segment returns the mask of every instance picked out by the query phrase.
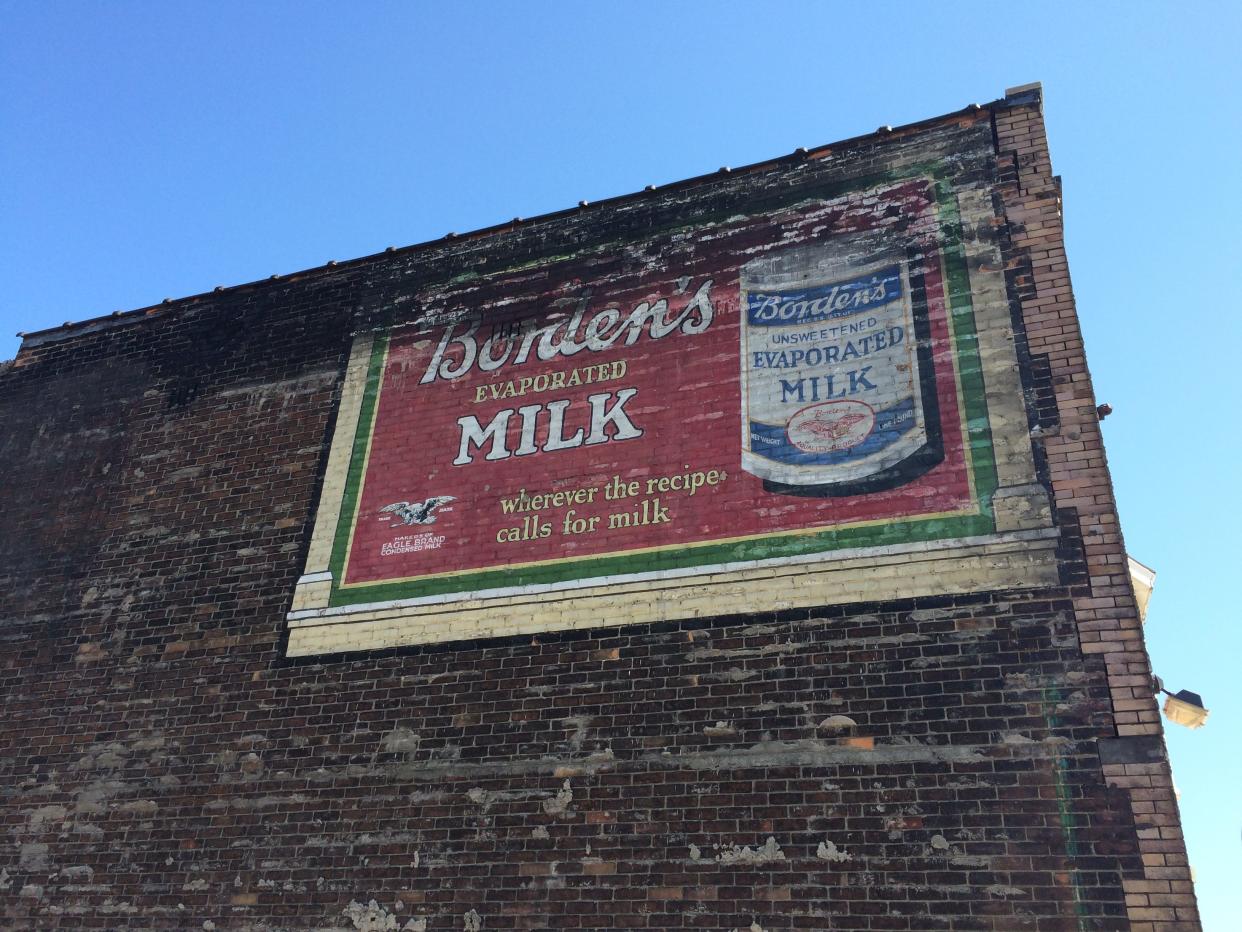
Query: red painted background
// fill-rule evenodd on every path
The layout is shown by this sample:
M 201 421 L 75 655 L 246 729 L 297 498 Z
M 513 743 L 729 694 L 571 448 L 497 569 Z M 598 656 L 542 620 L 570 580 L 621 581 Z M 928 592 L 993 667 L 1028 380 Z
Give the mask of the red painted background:
M 738 270 L 763 250 L 884 224 L 930 244 L 936 232 L 934 205 L 925 182 L 909 183 L 620 247 L 616 253 L 472 283 L 422 296 L 432 310 L 469 313 L 484 320 L 475 337 L 481 345 L 493 325 L 523 319 L 568 319 L 586 289 L 591 291 L 584 323 L 605 307 L 617 307 L 625 317 L 641 301 L 669 300 L 671 314 L 680 310 L 706 278 L 711 278 L 714 319 L 705 332 L 691 336 L 678 330 L 658 340 L 645 333 L 635 344 L 541 361 L 536 357 L 486 373 L 476 366 L 458 379 L 420 383 L 446 326 L 393 331 L 344 583 L 352 584 L 681 545 L 753 535 L 929 514 L 967 508 L 970 498 L 944 292 L 936 254 L 929 248 L 926 279 L 945 459 L 923 477 L 893 490 L 851 497 L 818 499 L 767 494 L 760 480 L 740 469 L 739 320 Z M 636 387 L 638 393 L 624 408 L 643 437 L 489 462 L 478 452 L 470 465 L 455 466 L 462 415 L 473 415 L 485 426 L 500 409 L 570 398 L 565 434 L 587 425 L 588 394 Z M 619 380 L 475 403 L 476 387 L 513 379 L 623 360 L 629 371 Z M 530 494 L 598 486 L 594 503 L 542 510 L 539 517 L 553 529 L 546 539 L 498 542 L 497 534 L 522 525 L 522 514 L 504 515 L 499 501 L 524 489 Z M 645 494 L 647 478 L 715 469 L 728 475 L 723 484 L 702 488 L 692 497 L 677 492 Z M 456 500 L 435 512 L 435 524 L 403 526 L 379 510 L 390 502 L 423 500 L 431 496 L 451 496 Z M 656 497 L 671 517 L 668 523 L 608 530 L 607 516 Z M 398 538 L 428 533 L 444 539 L 437 549 L 383 555 L 382 548 Z M 640 496 L 613 501 L 603 499 L 602 488 L 615 476 L 644 485 Z M 562 527 L 567 507 L 579 518 L 602 517 L 594 534 L 565 535 Z M 509 449 L 517 448 L 519 417 L 510 419 Z M 683 277 L 690 278 L 684 294 L 676 293 Z

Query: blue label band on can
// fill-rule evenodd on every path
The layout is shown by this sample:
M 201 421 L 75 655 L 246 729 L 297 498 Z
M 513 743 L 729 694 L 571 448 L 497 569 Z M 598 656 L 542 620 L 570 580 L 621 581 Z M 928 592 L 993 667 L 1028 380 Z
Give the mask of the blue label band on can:
M 766 481 L 795 488 L 823 489 L 854 485 L 887 473 L 928 446 L 927 383 L 930 354 L 920 351 L 909 262 L 898 241 L 878 231 L 866 231 L 773 253 L 745 264 L 741 272 L 742 468 Z
M 880 270 L 875 274 L 847 281 L 831 283 L 789 291 L 764 292 L 760 291 L 747 294 L 747 322 L 749 326 L 798 326 L 809 322 L 824 321 L 853 315 L 864 309 L 876 309 L 902 297 L 901 269 L 896 264 Z

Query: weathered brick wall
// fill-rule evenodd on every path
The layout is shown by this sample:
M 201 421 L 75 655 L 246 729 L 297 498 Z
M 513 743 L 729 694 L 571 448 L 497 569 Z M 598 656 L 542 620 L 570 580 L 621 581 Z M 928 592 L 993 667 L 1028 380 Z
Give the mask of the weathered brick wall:
M 1013 248 L 1010 269 L 1032 355 L 1046 360 L 1055 396 L 1057 417 L 1042 438 L 1056 504 L 1077 524 L 1083 536 L 1086 580 L 1072 589 L 1082 651 L 1105 659 L 1117 736 L 1104 753 L 1103 773 L 1110 785 L 1128 790 L 1140 840 L 1144 872 L 1124 878 L 1134 930 L 1198 929 L 1198 916 L 1152 682 L 1103 447 L 1095 399 L 1087 369 L 1064 248 L 1059 181 L 1052 173 L 1040 106 L 1030 105 L 998 111 L 995 120 L 1002 193 Z
M 1041 461 L 1059 510 L 1063 586 L 866 604 L 286 660 L 284 618 L 303 559 L 350 336 L 377 306 L 375 294 L 426 269 L 401 255 L 232 290 L 30 341 L 0 376 L 2 519 L 0 523 L 0 819 L 0 922 L 7 928 L 115 929 L 1169 929 L 1197 927 L 1183 848 L 1072 305 L 1037 98 L 1030 95 L 944 122 L 996 126 L 998 203 L 1008 221 L 1010 282 Z M 914 130 L 856 144 L 859 160 L 918 136 Z

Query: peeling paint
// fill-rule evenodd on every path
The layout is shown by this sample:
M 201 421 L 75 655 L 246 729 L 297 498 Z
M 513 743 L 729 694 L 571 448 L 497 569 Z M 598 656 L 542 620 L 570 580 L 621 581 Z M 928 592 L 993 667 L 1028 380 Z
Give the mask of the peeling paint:
M 400 919 L 372 899 L 366 905 L 352 900 L 342 914 L 351 921 L 358 932 L 410 932 L 426 932 L 426 919 L 413 919 L 399 926 Z
M 567 738 L 567 744 L 570 749 L 576 751 L 581 750 L 592 720 L 590 716 L 579 715 L 567 717 L 563 720 L 567 727 L 573 728 L 573 733 Z
M 1001 737 L 1001 743 L 1009 745 L 1014 745 L 1031 744 L 1035 743 L 1032 739 L 1019 733 L 1007 733 Z
M 29 828 L 33 833 L 42 830 L 44 822 L 63 821 L 68 814 L 68 809 L 62 805 L 46 805 L 39 808 L 30 813 L 28 820 Z
M 542 801 L 542 806 L 545 812 L 550 815 L 559 815 L 564 814 L 572 802 L 573 796 L 570 781 L 565 779 L 561 788 L 555 795 Z
M 73 865 L 59 870 L 57 877 L 62 880 L 71 882 L 82 881 L 89 883 L 93 880 L 94 874 L 94 869 L 88 865 Z
M 761 657 L 773 654 L 783 654 L 796 652 L 804 647 L 803 645 L 787 642 L 783 642 L 752 648 L 718 649 L 714 648 L 697 648 L 687 652 L 686 659 L 691 662 L 713 659 L 755 657 Z
M 39 871 L 47 867 L 48 861 L 49 846 L 44 843 L 27 843 L 19 846 L 19 856 L 18 865 L 20 869 L 27 871 Z
M 986 891 L 991 897 L 1026 896 L 1026 891 L 1015 887 L 998 884 L 987 886 Z
M 980 856 L 959 856 L 951 859 L 949 863 L 954 866 L 961 867 L 988 867 L 990 863 L 988 858 Z
M 135 800 L 119 804 L 116 809 L 117 812 L 142 817 L 148 817 L 153 815 L 157 812 L 159 808 L 158 804 L 151 800 Z
M 250 782 L 258 779 L 263 773 L 265 766 L 259 755 L 253 752 L 245 754 L 241 759 L 239 767 L 244 781 Z
M 819 723 L 819 729 L 830 731 L 838 731 L 853 728 L 857 726 L 857 722 L 849 716 L 839 714 L 835 714 L 826 718 Z
M 852 855 L 843 850 L 838 848 L 832 840 L 826 840 L 820 842 L 817 848 L 816 855 L 820 859 L 832 862 L 842 862 L 852 860 Z
M 721 850 L 720 854 L 716 856 L 716 860 L 723 865 L 733 865 L 738 864 L 755 866 L 785 860 L 785 855 L 773 836 L 769 836 L 762 846 L 755 848 L 733 844 Z
M 398 726 L 385 736 L 382 745 L 384 751 L 390 753 L 397 753 L 412 754 L 418 751 L 421 740 L 421 736 L 408 727 Z
M 740 682 L 756 678 L 761 675 L 759 670 L 748 670 L 738 667 L 731 667 L 722 671 L 705 673 L 700 675 L 702 680 L 719 680 L 725 682 Z
M 629 766 L 649 765 L 716 772 L 754 766 L 795 766 L 826 767 L 863 763 L 870 765 L 897 763 L 948 762 L 983 763 L 996 756 L 996 747 L 988 745 L 877 744 L 872 748 L 857 748 L 827 740 L 809 738 L 791 741 L 765 740 L 748 747 L 688 750 L 673 754 L 666 750 L 629 754 L 619 758 L 609 748 L 584 756 L 546 756 L 522 759 L 476 761 L 432 760 L 368 766 L 354 764 L 317 768 L 302 774 L 303 779 L 322 784 L 336 782 L 344 774 L 355 780 L 377 775 L 390 780 L 431 781 L 447 778 L 484 779 L 530 775 L 580 776 L 608 770 L 623 762 Z M 1007 759 L 1053 759 L 1064 752 L 1040 741 L 1024 745 L 1005 745 Z

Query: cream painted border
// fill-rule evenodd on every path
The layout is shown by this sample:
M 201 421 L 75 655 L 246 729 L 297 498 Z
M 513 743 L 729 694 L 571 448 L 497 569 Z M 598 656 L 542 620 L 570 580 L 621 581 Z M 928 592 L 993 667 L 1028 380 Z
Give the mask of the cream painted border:
M 971 293 L 998 484 L 992 500 L 997 532 L 1053 527 L 1050 498 L 1036 475 L 1028 418 L 1015 345 L 1016 338 L 1003 271 L 1004 263 L 998 245 L 968 238 L 969 231 L 991 228 L 996 218 L 989 193 L 970 188 L 957 193 L 967 269 L 971 285 Z
M 295 588 L 292 610 L 297 611 L 312 607 L 327 607 L 330 598 L 332 578 L 330 564 L 333 544 L 345 492 L 353 444 L 359 420 L 373 345 L 373 335 L 367 331 L 355 337 L 343 379 L 340 401 L 323 484 L 304 571 Z
M 828 561 L 780 564 L 739 570 L 729 569 L 690 578 L 639 580 L 572 590 L 539 591 L 434 604 L 397 603 L 300 613 L 292 619 L 287 656 L 296 656 L 642 623 L 742 613 L 759 609 L 769 611 L 1007 588 L 1054 585 L 1057 581 L 1056 534 L 1048 530 L 1018 534 L 963 546 L 960 540 L 936 550 L 922 550 L 914 563 L 908 548 L 893 548 L 886 554 L 860 549 L 851 556 Z
M 1036 478 L 1000 250 L 971 236 L 974 230 L 990 228 L 995 218 L 987 191 L 956 190 L 998 480 L 994 501 L 998 534 L 983 538 L 844 550 L 800 557 L 657 572 L 331 608 L 332 579 L 329 562 L 343 500 L 373 344 L 370 332 L 356 337 L 347 366 L 325 479 L 305 570 L 297 585 L 289 617 L 288 656 L 297 656 L 738 613 L 1055 584 L 1057 577 L 1055 538 L 1047 494 Z

